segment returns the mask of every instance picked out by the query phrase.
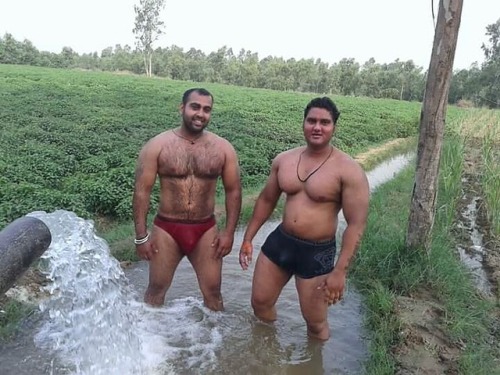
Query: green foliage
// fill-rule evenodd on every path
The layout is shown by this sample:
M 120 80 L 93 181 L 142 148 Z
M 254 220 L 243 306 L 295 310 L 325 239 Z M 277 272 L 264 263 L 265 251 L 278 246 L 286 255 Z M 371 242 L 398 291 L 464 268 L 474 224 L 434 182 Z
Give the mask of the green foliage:
M 0 304 L 0 339 L 5 339 L 14 332 L 18 325 L 21 320 L 23 319 L 33 310 L 34 306 L 29 306 L 17 301 L 13 300 L 5 303 L 2 307 Z
M 154 135 L 178 125 L 180 120 L 178 109 L 182 94 L 188 88 L 200 85 L 190 82 L 151 80 L 135 76 L 4 65 L 0 65 L 0 122 L 2 129 L 0 140 L 0 222 L 2 226 L 20 216 L 35 210 L 52 211 L 56 209 L 67 209 L 85 217 L 99 215 L 120 219 L 130 218 L 135 164 L 138 153 L 143 144 Z M 246 188 L 259 186 L 266 180 L 272 160 L 279 152 L 303 144 L 302 123 L 304 107 L 314 94 L 287 93 L 214 84 L 205 85 L 215 96 L 214 114 L 209 129 L 227 139 L 233 144 L 239 155 L 243 184 Z M 363 98 L 333 97 L 342 112 L 337 129 L 336 143 L 342 149 L 352 154 L 397 137 L 416 135 L 420 108 L 419 103 Z M 157 198 L 155 194 L 152 206 L 154 210 Z

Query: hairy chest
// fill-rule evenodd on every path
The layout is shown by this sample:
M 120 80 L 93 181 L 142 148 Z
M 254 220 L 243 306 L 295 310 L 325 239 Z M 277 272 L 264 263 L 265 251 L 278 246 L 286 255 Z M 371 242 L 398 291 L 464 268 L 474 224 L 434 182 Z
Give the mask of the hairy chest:
M 193 145 L 186 145 L 182 147 L 164 147 L 161 152 L 158 159 L 158 172 L 161 177 L 184 178 L 191 176 L 202 178 L 216 178 L 221 175 L 224 164 L 224 156 L 222 152 L 213 147 L 208 144 L 200 145 L 195 144 Z

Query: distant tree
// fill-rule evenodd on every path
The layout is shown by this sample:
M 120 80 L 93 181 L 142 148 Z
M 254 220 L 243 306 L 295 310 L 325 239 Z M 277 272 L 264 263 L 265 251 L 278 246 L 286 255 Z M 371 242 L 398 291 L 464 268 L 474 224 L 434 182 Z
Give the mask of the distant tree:
M 14 39 L 13 35 L 6 33 L 3 38 L 0 38 L 0 63 L 7 64 L 19 64 L 20 57 L 22 53 L 22 44 Z
M 136 36 L 136 47 L 142 52 L 144 60 L 144 64 L 146 75 L 150 77 L 152 74 L 152 68 L 153 44 L 163 32 L 164 27 L 164 23 L 160 18 L 161 11 L 164 9 L 166 0 L 140 0 L 140 5 L 134 5 L 134 9 L 136 14 L 135 25 L 133 32 Z
M 497 22 L 486 27 L 486 35 L 489 36 L 489 45 L 481 45 L 485 55 L 485 61 L 482 66 L 481 80 L 482 88 L 480 95 L 481 103 L 493 108 L 500 108 L 500 18 Z
M 337 70 L 337 76 L 338 80 L 337 82 L 340 94 L 348 96 L 349 95 L 355 95 L 357 89 L 359 85 L 359 76 L 360 66 L 358 62 L 356 62 L 354 58 L 343 58 L 336 64 L 334 69 Z
M 70 47 L 67 46 L 63 47 L 61 52 L 60 55 L 60 67 L 64 67 L 65 68 L 73 66 L 75 60 L 78 56 L 78 54 Z
M 206 57 L 204 53 L 200 50 L 194 49 L 196 48 L 191 48 L 186 54 L 186 58 L 187 70 L 189 74 L 189 79 L 193 81 L 200 82 L 206 81 L 206 73 L 205 69 L 206 65 Z
M 482 48 L 484 52 L 487 61 L 496 60 L 500 59 L 500 18 L 495 23 L 487 26 L 486 28 L 487 32 L 486 33 L 489 37 L 489 41 L 490 45 L 485 45 L 483 42 Z

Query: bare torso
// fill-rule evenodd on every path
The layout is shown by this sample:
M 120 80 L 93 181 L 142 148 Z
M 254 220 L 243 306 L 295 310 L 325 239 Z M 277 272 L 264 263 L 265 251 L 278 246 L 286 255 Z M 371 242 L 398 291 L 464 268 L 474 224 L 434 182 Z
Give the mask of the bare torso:
M 301 147 L 282 154 L 279 162 L 277 178 L 280 188 L 286 195 L 286 201 L 283 222 L 284 229 L 289 233 L 297 237 L 313 241 L 324 241 L 334 237 L 337 229 L 338 220 L 337 216 L 341 208 L 342 198 L 341 194 L 343 175 L 349 172 L 355 162 L 346 154 L 336 149 L 322 166 L 303 183 L 297 175 L 297 168 L 300 154 L 306 149 Z M 325 157 L 314 159 L 303 157 L 300 163 L 299 176 L 303 180 L 316 169 Z
M 160 179 L 160 191 L 159 214 L 169 218 L 183 220 L 200 220 L 210 217 L 214 212 L 217 179 L 221 175 L 225 161 L 225 144 L 223 139 L 207 131 L 193 144 L 186 140 L 178 137 L 170 131 L 162 135 L 164 139 L 164 144 L 158 157 L 158 175 Z

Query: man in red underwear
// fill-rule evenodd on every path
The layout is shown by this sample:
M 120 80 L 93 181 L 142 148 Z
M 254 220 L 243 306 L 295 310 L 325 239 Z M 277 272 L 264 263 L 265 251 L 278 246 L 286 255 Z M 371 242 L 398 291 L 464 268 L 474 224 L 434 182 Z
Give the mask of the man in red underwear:
M 145 302 L 151 305 L 160 306 L 164 303 L 166 293 L 171 284 L 175 271 L 182 258 L 186 256 L 195 270 L 205 306 L 218 312 L 224 309 L 221 293 L 221 275 L 223 259 L 232 249 L 233 241 L 241 207 L 241 189 L 239 165 L 236 153 L 232 145 L 226 140 L 206 130 L 212 113 L 213 97 L 207 90 L 201 88 L 189 89 L 184 93 L 180 107 L 182 122 L 179 127 L 163 132 L 149 140 L 143 147 L 139 155 L 137 163 L 133 201 L 136 252 L 140 258 L 149 261 L 149 284 L 144 297 Z M 224 230 L 218 231 L 214 214 L 217 179 L 221 177 L 225 193 L 226 222 Z M 149 210 L 151 191 L 158 176 L 160 185 L 160 197 L 158 210 L 151 233 L 147 229 L 147 215 Z
M 273 161 L 267 183 L 256 201 L 251 219 L 245 232 L 240 252 L 240 263 L 243 269 L 247 269 L 251 260 L 253 249 L 252 240 L 260 228 L 272 213 L 282 192 L 286 197 L 282 221 L 268 237 L 262 246 L 254 270 L 251 302 L 256 316 L 265 321 L 274 321 L 277 315 L 275 305 L 283 288 L 294 275 L 301 311 L 306 322 L 308 336 L 325 341 L 330 335 L 327 317 L 328 306 L 339 301 L 343 296 L 348 268 L 361 240 L 366 224 L 369 201 L 369 188 L 367 178 L 359 164 L 346 154 L 330 144 L 340 113 L 334 103 L 327 96 L 310 100 L 304 111 L 303 129 L 306 145 L 282 152 Z M 338 261 L 334 262 L 336 251 L 336 234 L 338 223 L 338 214 L 342 208 L 347 225 L 343 233 Z

